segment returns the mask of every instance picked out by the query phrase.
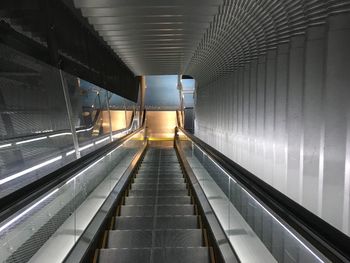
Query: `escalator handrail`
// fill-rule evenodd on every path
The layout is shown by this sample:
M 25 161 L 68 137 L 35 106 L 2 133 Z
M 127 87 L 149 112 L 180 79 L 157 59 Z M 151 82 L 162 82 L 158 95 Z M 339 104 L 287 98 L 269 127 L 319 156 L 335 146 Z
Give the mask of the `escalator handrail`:
M 350 237 L 349 237 L 331 225 L 271 186 L 244 168 L 221 153 L 195 136 L 191 134 L 181 127 L 177 127 L 177 130 L 181 130 L 186 136 L 226 171 L 230 177 L 234 177 L 240 184 L 254 195 L 260 200 L 285 222 L 289 225 L 323 254 L 333 262 L 348 262 L 350 259 Z
M 21 209 L 52 189 L 73 177 L 76 173 L 85 168 L 90 164 L 117 147 L 121 145 L 139 132 L 144 129 L 144 122 L 143 125 L 131 133 L 105 145 L 98 149 L 72 162 L 45 176 L 27 185 L 4 197 L 0 199 L 0 223 L 8 218 Z

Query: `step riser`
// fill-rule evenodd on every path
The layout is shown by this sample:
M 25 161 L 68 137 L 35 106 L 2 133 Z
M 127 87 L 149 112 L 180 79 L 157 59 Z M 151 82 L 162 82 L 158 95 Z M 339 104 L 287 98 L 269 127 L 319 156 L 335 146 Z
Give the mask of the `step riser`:
M 158 205 L 157 207 L 153 206 L 122 206 L 121 208 L 120 215 L 123 216 L 145 216 L 164 215 L 194 215 L 194 207 L 193 205 L 171 206 L 160 206 Z
M 183 197 L 172 197 L 168 198 L 168 197 L 159 198 L 153 197 L 154 198 L 140 197 L 142 198 L 136 197 L 126 197 L 125 200 L 125 205 L 152 205 L 156 204 L 156 203 L 160 205 L 162 204 L 166 205 L 181 204 L 191 204 L 191 200 L 190 197 L 185 196 Z
M 151 249 L 101 249 L 99 255 L 99 262 L 104 263 L 110 262 L 127 263 L 165 263 L 179 263 L 177 262 L 186 263 L 210 263 L 209 249 L 205 247 L 196 247 L 194 248 L 158 248 L 152 249 L 153 256 L 151 262 Z
M 113 231 L 109 231 L 108 239 L 107 248 L 135 248 L 168 247 L 192 247 L 201 246 L 203 242 L 202 238 L 202 234 L 201 230 L 156 230 L 152 231 L 134 230 L 115 230 Z
M 198 220 L 197 216 L 168 216 L 166 217 L 155 217 L 157 218 L 151 217 L 116 217 L 115 221 L 114 230 L 129 230 L 162 229 L 198 229 Z
M 162 196 L 188 196 L 188 191 L 186 190 L 157 190 L 159 191 L 153 190 L 130 190 L 129 192 L 129 196 L 157 196 L 155 195 Z
M 133 184 L 131 189 L 134 190 L 157 190 L 155 189 L 162 190 L 185 190 L 187 189 L 185 184 L 177 185 L 176 184 L 170 185 L 164 185 L 150 184 L 146 185 L 142 184 Z

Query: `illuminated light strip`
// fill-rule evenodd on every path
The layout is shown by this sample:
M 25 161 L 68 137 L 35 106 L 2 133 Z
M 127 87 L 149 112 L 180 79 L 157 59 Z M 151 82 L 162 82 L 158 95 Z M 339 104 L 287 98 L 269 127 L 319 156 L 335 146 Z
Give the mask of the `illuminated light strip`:
M 99 144 L 109 139 L 109 137 L 107 137 L 105 138 L 95 142 L 95 144 Z
M 62 136 L 68 135 L 72 135 L 72 133 L 62 133 L 58 134 L 48 136 L 51 138 Z
M 0 149 L 3 148 L 9 147 L 13 144 L 10 143 L 8 144 L 0 145 Z
M 31 139 L 18 142 L 16 142 L 16 145 L 18 145 L 31 142 L 42 140 L 47 138 L 47 136 L 43 137 L 42 137 Z
M 71 154 L 75 153 L 75 150 L 72 150 L 68 152 L 67 151 L 66 156 L 72 155 Z
M 79 133 L 89 131 L 93 129 L 93 127 L 90 128 L 82 130 L 76 131 L 76 133 Z
M 261 208 L 265 211 L 276 221 L 291 235 L 305 248 L 315 257 L 321 262 L 325 262 L 317 255 L 308 247 L 293 233 L 281 222 L 270 212 L 259 202 L 246 190 L 243 187 L 242 190 L 248 194 Z
M 80 172 L 75 176 L 73 177 L 64 184 L 68 184 L 74 180 L 82 174 L 94 166 L 106 157 L 106 155 L 100 158 L 100 159 L 96 161 Z
M 90 144 L 89 144 L 80 148 L 79 147 L 79 151 L 82 151 L 91 147 L 95 145 L 92 143 Z
M 12 175 L 1 180 L 0 181 L 0 185 L 1 185 L 12 180 L 24 175 L 30 172 L 34 171 L 47 165 L 57 161 L 63 158 L 61 157 L 63 156 L 59 156 L 52 159 L 51 159 L 39 164 L 27 169 L 20 172 Z
M 0 232 L 1 232 L 12 224 L 17 221 L 26 214 L 43 202 L 57 192 L 59 190 L 58 188 L 56 189 L 37 202 L 33 205 L 28 208 L 17 216 L 12 219 L 8 222 L 2 226 L 0 228 Z

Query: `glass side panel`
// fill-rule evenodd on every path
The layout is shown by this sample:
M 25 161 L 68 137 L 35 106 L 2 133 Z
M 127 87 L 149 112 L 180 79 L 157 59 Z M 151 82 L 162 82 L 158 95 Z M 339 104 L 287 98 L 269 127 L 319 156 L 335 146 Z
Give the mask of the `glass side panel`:
M 0 223 L 0 262 L 61 262 L 81 235 L 119 180 L 135 155 L 143 146 L 145 142 L 143 132 L 141 131 L 126 142 L 94 162 L 54 189 L 39 198 L 5 221 Z
M 229 240 L 233 248 L 242 262 L 331 262 L 322 255 L 322 254 L 275 214 L 257 198 L 235 180 L 235 176 L 228 173 L 195 144 L 190 141 L 183 133 L 179 133 L 180 140 L 180 144 L 185 153 L 187 159 L 204 192 Z
M 72 123 L 78 138 L 78 148 L 80 155 L 84 155 L 110 142 L 112 138 L 117 139 L 131 132 L 140 126 L 138 122 L 129 129 L 129 125 L 133 120 L 134 112 L 137 108 L 137 104 L 69 74 L 6 46 L 0 44 L 0 69 L 1 73 L 0 80 L 0 198 L 1 198 L 73 161 L 77 158 L 66 101 L 71 103 Z M 123 125 L 119 126 L 113 123 L 114 119 L 109 118 L 109 110 L 119 110 L 123 119 Z M 67 101 L 64 92 L 64 86 L 67 91 Z M 111 134 L 111 125 L 113 129 Z

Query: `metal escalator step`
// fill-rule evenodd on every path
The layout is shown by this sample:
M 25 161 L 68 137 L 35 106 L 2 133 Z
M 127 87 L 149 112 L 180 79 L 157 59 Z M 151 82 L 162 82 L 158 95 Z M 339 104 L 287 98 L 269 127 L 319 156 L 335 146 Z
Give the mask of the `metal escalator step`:
M 148 249 L 143 248 L 135 249 L 131 248 L 125 249 L 100 249 L 99 254 L 98 262 L 103 263 L 115 262 L 122 263 L 180 263 L 210 263 L 209 248 L 205 247 L 194 247 L 192 248 L 160 248 Z M 151 253 L 153 254 L 151 260 Z
M 101 249 L 99 252 L 98 262 L 101 263 L 109 263 L 113 262 L 124 263 L 150 263 L 151 255 L 151 249 L 135 249 L 129 248 L 131 249 Z
M 155 235 L 154 243 L 154 247 L 198 247 L 202 246 L 203 242 L 203 238 L 202 231 L 201 229 L 169 229 L 165 230 L 156 230 L 153 232 Z
M 167 175 L 181 175 L 183 174 L 182 170 L 160 170 L 158 171 L 146 170 L 144 171 L 138 171 L 136 175 L 138 176 L 149 175 L 154 175 L 158 176 Z
M 108 233 L 108 237 L 107 248 L 151 248 L 152 246 L 152 235 L 153 231 L 151 230 L 110 230 Z
M 162 196 L 188 196 L 188 190 L 157 190 L 159 191 L 153 190 L 130 190 L 129 192 L 129 196 L 153 196 L 157 195 Z
M 155 189 L 164 190 L 187 190 L 186 185 L 185 183 L 175 184 L 176 183 L 170 184 L 153 184 L 137 183 L 133 183 L 131 187 L 131 189 L 136 190 L 151 190 Z
M 186 180 L 182 177 L 183 178 L 165 178 L 167 179 L 161 178 L 147 178 L 137 177 L 135 178 L 134 179 L 134 183 L 168 183 L 184 183 L 185 181 Z
M 107 248 L 149 248 L 154 247 L 193 247 L 202 246 L 203 242 L 202 237 L 202 229 L 173 229 L 161 230 L 113 230 L 109 231 L 108 237 Z
M 108 238 L 107 247 L 110 248 L 148 248 L 152 247 L 152 230 L 111 230 L 108 234 Z
M 179 178 L 184 178 L 183 173 L 158 173 L 160 174 L 154 173 L 143 173 L 141 174 L 136 174 L 136 178 L 167 178 L 171 179 L 172 178 L 178 179 Z
M 123 205 L 121 206 L 120 215 L 123 216 L 143 216 L 164 215 L 194 215 L 194 206 L 192 205 L 160 205 L 156 206 L 148 205 Z
M 125 205 L 152 205 L 156 203 L 157 201 L 157 204 L 191 204 L 191 200 L 189 196 L 175 197 L 159 197 L 161 198 L 153 197 L 142 197 L 130 196 L 125 198 Z
M 148 174 L 144 173 L 146 174 L 138 174 L 137 173 L 136 178 L 151 179 L 158 179 L 156 178 L 163 179 L 183 179 L 184 177 L 182 173 L 178 173 L 158 174 L 156 173 L 152 174 Z
M 157 169 L 160 168 L 170 168 L 168 167 L 174 168 L 172 167 L 180 168 L 181 166 L 178 162 L 174 162 L 172 163 L 149 163 L 141 164 L 139 167 L 139 169 L 144 168 L 148 169 L 149 168 Z
M 196 229 L 198 226 L 198 217 L 194 215 L 187 215 L 181 216 L 158 216 L 155 218 L 152 216 L 144 217 L 138 216 L 120 216 L 115 218 L 114 229 L 127 230 L 140 229 L 138 230 L 145 229 Z M 153 223 L 155 219 L 155 224 Z
M 180 263 L 178 262 L 185 263 L 210 263 L 209 247 L 193 247 L 191 248 L 161 248 L 153 250 L 152 263 Z

